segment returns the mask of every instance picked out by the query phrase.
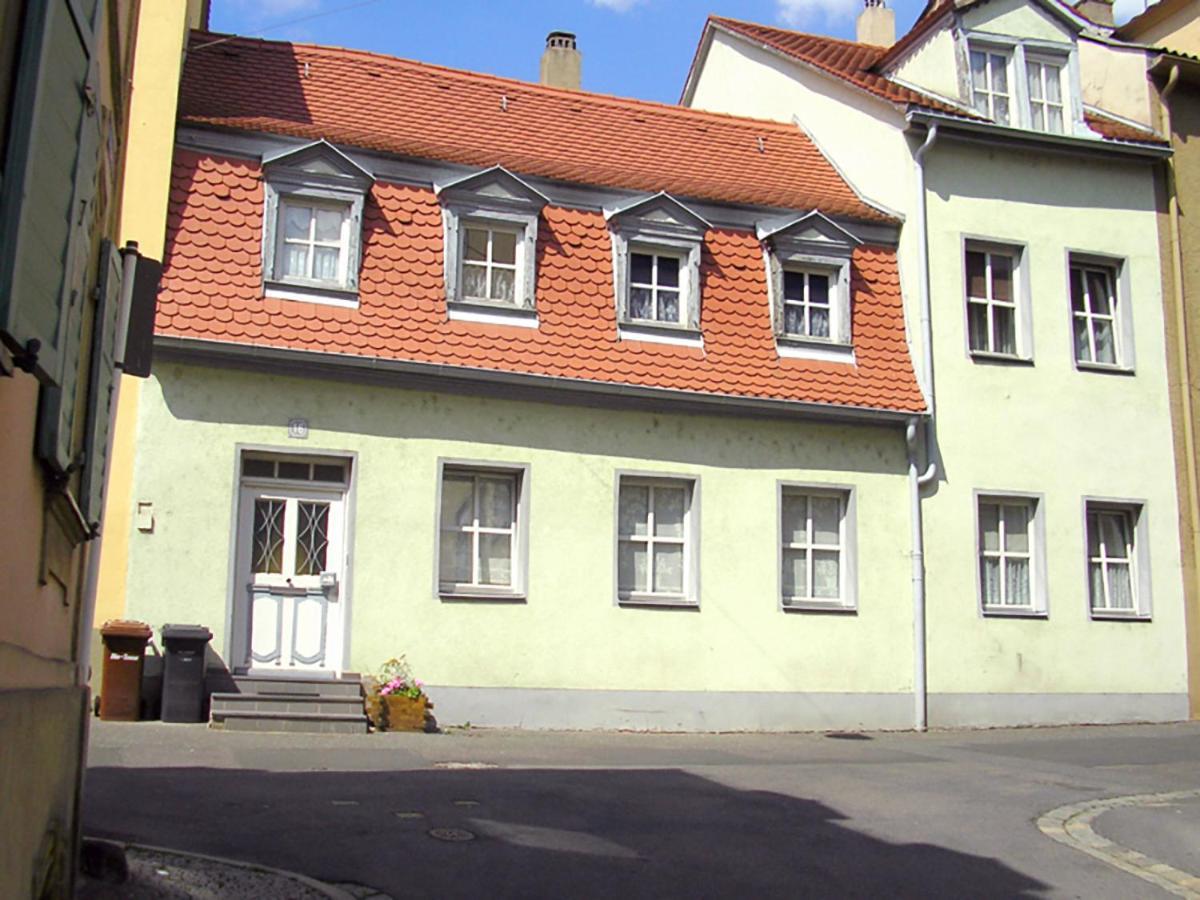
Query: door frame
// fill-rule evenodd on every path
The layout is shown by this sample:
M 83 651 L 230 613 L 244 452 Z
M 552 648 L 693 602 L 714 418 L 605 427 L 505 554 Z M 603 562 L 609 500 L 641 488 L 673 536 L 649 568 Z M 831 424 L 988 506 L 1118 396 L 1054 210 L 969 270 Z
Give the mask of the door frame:
M 245 585 L 239 586 L 239 533 L 241 498 L 243 489 L 242 464 L 247 453 L 262 454 L 279 457 L 310 458 L 331 458 L 343 461 L 350 467 L 344 495 L 344 527 L 343 568 L 339 580 L 339 603 L 343 620 L 339 668 L 329 671 L 332 677 L 343 677 L 350 657 L 354 570 L 355 520 L 359 457 L 357 451 L 320 447 L 299 448 L 281 445 L 238 442 L 234 444 L 227 570 L 227 586 L 224 619 L 225 631 L 222 650 L 227 669 L 232 672 L 244 665 L 236 656 L 237 640 L 238 590 L 245 590 Z M 279 481 L 280 487 L 303 489 L 304 483 Z M 307 677 L 324 677 L 315 671 Z M 320 486 L 310 485 L 320 491 Z

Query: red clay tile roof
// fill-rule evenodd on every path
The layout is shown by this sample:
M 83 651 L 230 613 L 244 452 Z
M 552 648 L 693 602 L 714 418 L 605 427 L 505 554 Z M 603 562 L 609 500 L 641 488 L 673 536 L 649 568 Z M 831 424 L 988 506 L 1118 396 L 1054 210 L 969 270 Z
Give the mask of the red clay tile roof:
M 964 110 L 923 93 L 897 84 L 874 70 L 886 52 L 885 48 L 829 37 L 802 33 L 711 15 L 709 23 L 728 30 L 836 76 L 880 98 L 897 104 L 914 106 L 962 115 Z
M 725 395 L 916 412 L 924 408 L 907 349 L 896 257 L 894 249 L 867 245 L 855 251 L 852 268 L 854 364 L 777 357 L 773 338 L 760 245 L 753 232 L 717 228 L 707 234 L 701 268 L 703 349 L 618 339 L 613 296 L 612 252 L 606 224 L 601 212 L 545 207 L 538 237 L 537 329 L 447 320 L 443 279 L 443 228 L 439 204 L 431 189 L 377 181 L 365 206 L 360 305 L 355 309 L 262 297 L 261 260 L 263 190 L 258 162 L 178 150 L 175 159 L 169 209 L 167 258 L 158 302 L 157 331 L 163 335 L 561 377 Z
M 186 61 L 181 88 L 179 117 L 182 122 L 292 135 L 412 157 L 484 167 L 500 164 L 518 174 L 710 200 L 821 211 L 868 221 L 893 221 L 861 200 L 801 130 L 791 125 L 544 86 L 345 49 L 238 38 L 220 38 L 196 32 Z
M 1097 110 L 1085 110 L 1084 115 L 1085 122 L 1091 130 L 1111 141 L 1143 143 L 1166 145 L 1170 143 L 1159 134 L 1151 129 L 1140 126 L 1135 126 L 1107 116 Z

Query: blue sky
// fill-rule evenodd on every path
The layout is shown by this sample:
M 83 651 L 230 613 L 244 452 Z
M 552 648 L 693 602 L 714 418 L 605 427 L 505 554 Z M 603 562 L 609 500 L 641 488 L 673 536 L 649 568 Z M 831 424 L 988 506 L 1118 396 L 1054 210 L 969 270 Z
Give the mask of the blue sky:
M 704 23 L 710 13 L 852 39 L 861 0 L 518 0 L 457 0 L 453 3 L 415 0 L 212 0 L 211 24 L 214 30 L 279 39 L 338 45 L 533 81 L 547 31 L 564 30 L 576 32 L 583 55 L 583 85 L 588 90 L 673 103 L 677 101 Z M 893 0 L 899 34 L 905 32 L 922 8 L 925 0 Z M 1118 22 L 1141 9 L 1144 0 L 1117 0 Z

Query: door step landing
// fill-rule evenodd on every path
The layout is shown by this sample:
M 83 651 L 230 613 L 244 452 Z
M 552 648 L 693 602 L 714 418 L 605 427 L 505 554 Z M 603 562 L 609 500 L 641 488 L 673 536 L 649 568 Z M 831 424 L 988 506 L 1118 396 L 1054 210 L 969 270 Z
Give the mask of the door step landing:
M 236 675 L 232 677 L 234 691 L 211 694 L 210 727 L 232 731 L 328 733 L 360 734 L 368 732 L 368 722 L 364 709 L 361 682 L 357 676 L 339 678 L 300 678 L 266 675 Z

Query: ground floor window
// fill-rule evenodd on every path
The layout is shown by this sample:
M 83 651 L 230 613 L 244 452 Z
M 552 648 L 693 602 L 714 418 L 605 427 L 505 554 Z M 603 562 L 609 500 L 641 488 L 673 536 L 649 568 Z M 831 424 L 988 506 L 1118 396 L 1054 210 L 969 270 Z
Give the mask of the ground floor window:
M 980 605 L 985 614 L 1042 613 L 1045 609 L 1045 593 L 1042 581 L 1043 554 L 1039 514 L 1040 506 L 1037 498 L 1013 495 L 985 496 L 977 499 L 977 549 Z
M 1088 591 L 1090 608 L 1094 617 L 1136 617 L 1149 615 L 1149 565 L 1142 506 L 1131 504 L 1088 501 L 1085 508 Z
M 444 465 L 441 470 L 438 542 L 438 590 L 442 595 L 514 595 L 523 590 L 524 577 L 521 548 L 523 470 L 517 469 Z
M 781 601 L 784 608 L 827 607 L 853 608 L 854 603 L 853 580 L 850 573 L 852 529 L 848 526 L 852 492 L 784 484 L 780 496 L 780 579 Z
M 618 598 L 620 602 L 691 604 L 698 602 L 695 586 L 696 530 L 694 511 L 695 484 L 692 480 L 640 477 L 621 475 L 619 479 L 617 521 L 617 578 Z

